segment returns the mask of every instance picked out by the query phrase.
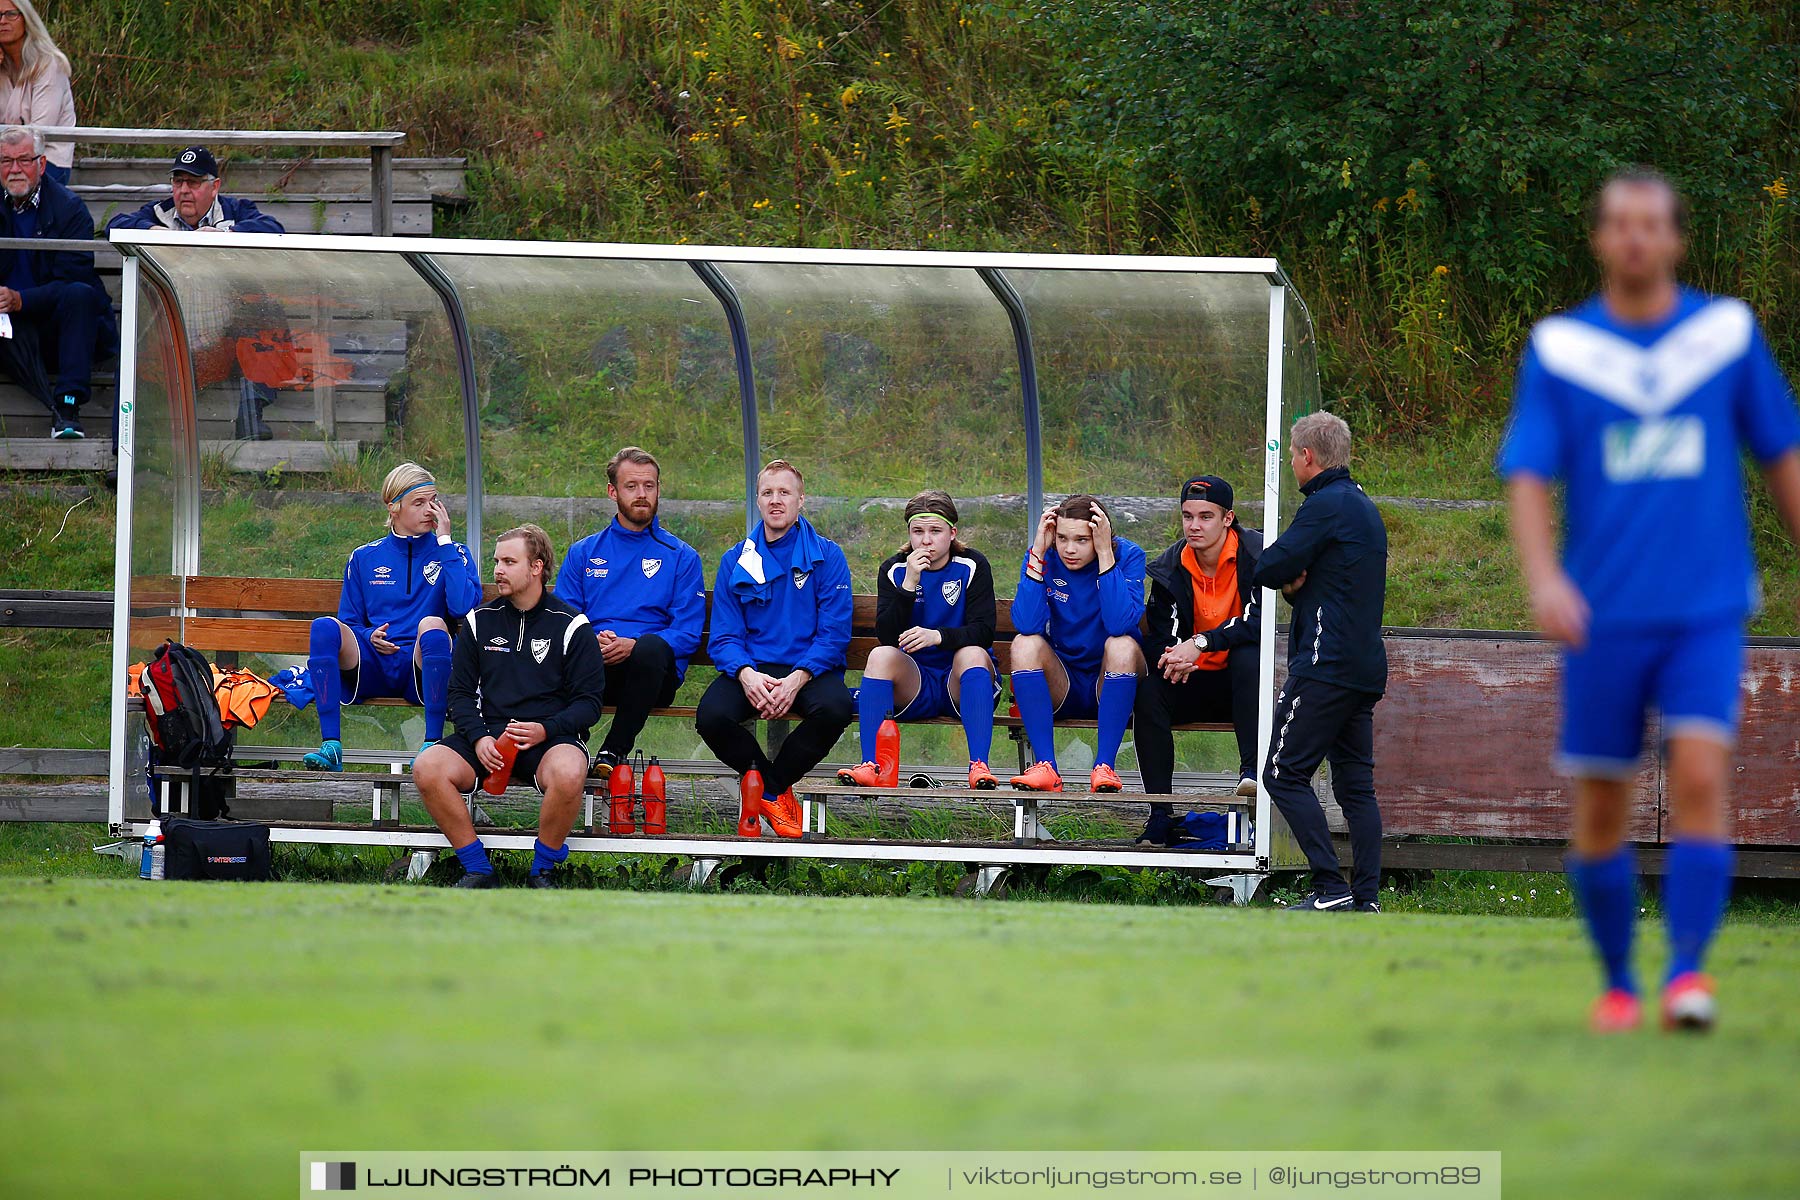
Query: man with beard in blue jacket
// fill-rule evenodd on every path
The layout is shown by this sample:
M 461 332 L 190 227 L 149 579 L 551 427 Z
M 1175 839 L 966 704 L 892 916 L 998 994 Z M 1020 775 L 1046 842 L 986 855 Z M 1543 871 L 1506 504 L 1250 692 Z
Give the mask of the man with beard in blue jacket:
M 607 464 L 608 494 L 618 508 L 612 524 L 572 545 L 556 579 L 555 595 L 589 617 L 606 667 L 606 703 L 616 711 L 589 776 L 604 781 L 630 753 L 653 708 L 670 705 L 684 677 L 690 657 L 699 649 L 706 621 L 705 586 L 700 554 L 663 528 L 657 518 L 660 496 L 660 467 L 653 454 L 630 445 L 617 452 Z
M 763 817 L 779 837 L 801 836 L 801 810 L 791 788 L 825 756 L 854 718 L 854 704 L 842 678 L 852 629 L 854 599 L 846 557 L 840 547 L 818 534 L 801 515 L 804 498 L 802 474 L 792 463 L 778 459 L 761 468 L 756 499 L 762 520 L 752 534 L 722 558 L 715 581 L 709 651 L 719 674 L 697 705 L 697 731 L 719 759 L 742 776 L 738 836 L 759 837 Z M 796 714 L 802 719 L 771 759 L 744 724 L 754 719 L 779 720 Z
M 1295 422 L 1290 438 L 1290 465 L 1305 498 L 1288 527 L 1263 550 L 1252 580 L 1257 588 L 1280 588 L 1293 604 L 1287 680 L 1277 701 L 1263 781 L 1312 867 L 1313 889 L 1293 910 L 1378 912 L 1381 822 L 1373 780 L 1373 709 L 1385 690 L 1387 666 L 1382 634 L 1388 540 L 1376 506 L 1348 474 L 1352 434 L 1343 419 L 1317 411 Z M 1353 882 L 1347 888 L 1321 805 L 1310 781 L 1324 760 L 1330 761 L 1335 795 L 1348 824 L 1353 862 Z

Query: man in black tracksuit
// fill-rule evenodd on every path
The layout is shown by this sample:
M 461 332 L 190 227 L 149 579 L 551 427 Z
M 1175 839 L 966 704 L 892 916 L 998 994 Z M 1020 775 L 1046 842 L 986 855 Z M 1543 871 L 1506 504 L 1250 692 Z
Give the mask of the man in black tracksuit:
M 1382 631 L 1388 537 L 1375 505 L 1349 475 L 1350 431 L 1341 418 L 1320 411 L 1296 421 L 1290 439 L 1290 462 L 1305 498 L 1290 525 L 1263 552 L 1252 580 L 1257 587 L 1280 588 L 1293 604 L 1287 680 L 1278 699 L 1263 781 L 1312 867 L 1313 891 L 1296 909 L 1377 911 L 1381 826 L 1373 779 L 1373 709 L 1385 690 L 1387 667 Z M 1348 889 L 1311 779 L 1322 759 L 1330 761 L 1335 794 L 1347 821 L 1353 858 L 1353 883 Z
M 580 807 L 588 766 L 585 738 L 600 716 L 606 676 L 603 658 L 586 615 L 544 590 L 555 560 L 546 535 L 536 525 L 525 525 L 498 536 L 495 575 L 500 597 L 469 612 L 454 640 L 448 709 L 456 730 L 418 756 L 412 773 L 422 801 L 466 869 L 457 887 L 487 887 L 494 881 L 493 869 L 462 798 L 505 763 L 503 741 L 517 748 L 510 778 L 534 781 L 543 797 L 530 880 L 531 887 L 551 887 L 551 871 L 569 855 L 565 842 Z
M 1263 546 L 1262 534 L 1237 522 L 1231 485 L 1218 476 L 1201 475 L 1185 480 L 1178 496 L 1183 535 L 1147 567 L 1151 596 L 1146 612 L 1145 656 L 1152 668 L 1137 692 L 1134 721 L 1137 755 L 1147 794 L 1172 792 L 1174 723 L 1231 721 L 1239 750 L 1238 795 L 1255 796 L 1260 634 L 1260 592 L 1251 583 Z M 1176 841 L 1171 804 L 1154 802 L 1141 841 L 1172 845 Z

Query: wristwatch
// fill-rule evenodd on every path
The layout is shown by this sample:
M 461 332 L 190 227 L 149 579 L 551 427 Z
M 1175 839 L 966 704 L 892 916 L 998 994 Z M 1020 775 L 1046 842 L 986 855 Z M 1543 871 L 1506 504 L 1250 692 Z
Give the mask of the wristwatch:
M 1208 639 L 1206 633 L 1196 633 L 1189 639 L 1199 651 L 1204 652 L 1208 649 Z

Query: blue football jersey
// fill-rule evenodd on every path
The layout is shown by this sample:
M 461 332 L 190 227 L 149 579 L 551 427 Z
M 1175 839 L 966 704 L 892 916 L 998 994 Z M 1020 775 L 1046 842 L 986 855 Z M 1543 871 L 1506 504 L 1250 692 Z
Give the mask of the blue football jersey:
M 1766 464 L 1800 443 L 1800 419 L 1791 393 L 1746 303 L 1683 288 L 1673 314 L 1650 325 L 1630 325 L 1611 318 L 1600 297 L 1536 325 L 1522 358 L 1511 417 L 1496 464 L 1501 476 L 1531 475 L 1565 484 L 1564 566 L 1592 609 L 1595 629 L 1664 627 L 1745 618 L 1758 600 L 1740 457 L 1745 449 Z

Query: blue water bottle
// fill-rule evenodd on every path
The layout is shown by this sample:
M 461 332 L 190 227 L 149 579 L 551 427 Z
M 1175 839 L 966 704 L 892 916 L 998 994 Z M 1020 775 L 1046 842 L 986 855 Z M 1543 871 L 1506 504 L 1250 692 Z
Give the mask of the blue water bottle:
M 145 831 L 140 862 L 140 879 L 162 881 L 165 877 L 165 844 L 159 821 L 152 818 Z

